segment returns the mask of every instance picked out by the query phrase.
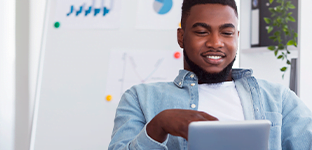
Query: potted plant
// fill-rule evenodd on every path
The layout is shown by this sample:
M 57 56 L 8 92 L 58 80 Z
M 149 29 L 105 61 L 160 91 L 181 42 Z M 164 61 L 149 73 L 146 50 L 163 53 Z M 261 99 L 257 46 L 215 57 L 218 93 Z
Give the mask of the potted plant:
M 297 47 L 297 39 L 298 35 L 294 30 L 289 27 L 289 23 L 292 22 L 296 22 L 295 18 L 292 16 L 292 12 L 290 12 L 291 9 L 295 9 L 296 7 L 288 0 L 276 0 L 276 3 L 278 3 L 278 6 L 273 7 L 269 7 L 269 11 L 271 12 L 271 16 L 270 18 L 266 17 L 264 17 L 265 22 L 268 24 L 267 31 L 268 33 L 272 33 L 269 38 L 275 42 L 279 42 L 278 43 L 277 45 L 273 45 L 268 47 L 269 50 L 273 51 L 277 59 L 282 59 L 280 60 L 286 61 L 286 65 L 284 67 L 280 68 L 280 71 L 283 72 L 282 78 L 284 78 L 285 73 L 287 69 L 291 63 L 288 56 L 291 52 L 289 50 L 289 46 L 293 46 Z M 273 0 L 269 0 L 269 3 L 271 4 L 275 1 Z M 273 28 L 275 32 L 273 34 Z

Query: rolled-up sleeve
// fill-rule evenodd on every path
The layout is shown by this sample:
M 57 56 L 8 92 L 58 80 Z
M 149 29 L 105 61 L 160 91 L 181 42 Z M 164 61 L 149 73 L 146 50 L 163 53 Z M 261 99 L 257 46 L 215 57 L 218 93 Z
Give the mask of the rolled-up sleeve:
M 147 123 L 136 95 L 131 90 L 127 90 L 123 95 L 121 99 L 117 108 L 114 123 L 114 127 L 111 139 L 108 150 L 148 150 L 146 149 L 155 150 L 166 150 L 168 149 L 166 145 L 168 138 L 165 142 L 161 143 L 157 142 L 147 135 L 146 128 Z

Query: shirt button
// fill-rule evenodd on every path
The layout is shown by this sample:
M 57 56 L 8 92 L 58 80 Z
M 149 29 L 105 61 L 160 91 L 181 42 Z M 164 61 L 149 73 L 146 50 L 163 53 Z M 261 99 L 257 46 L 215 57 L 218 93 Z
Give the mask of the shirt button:
M 197 105 L 193 104 L 192 103 L 191 108 L 195 108 L 196 106 Z
M 194 74 L 191 74 L 190 77 L 193 78 L 194 78 Z
M 259 110 L 257 107 L 256 109 L 257 113 Z
M 180 85 L 183 83 L 179 82 L 179 86 Z
M 192 83 L 191 86 L 195 86 L 195 83 Z

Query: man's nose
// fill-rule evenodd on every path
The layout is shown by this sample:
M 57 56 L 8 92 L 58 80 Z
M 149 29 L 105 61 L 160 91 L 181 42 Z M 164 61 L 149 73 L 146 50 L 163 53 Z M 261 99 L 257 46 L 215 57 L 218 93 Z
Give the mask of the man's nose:
M 225 46 L 224 45 L 224 44 L 222 40 L 219 36 L 218 34 L 211 34 L 211 36 L 207 39 L 206 46 L 209 48 L 219 49 Z

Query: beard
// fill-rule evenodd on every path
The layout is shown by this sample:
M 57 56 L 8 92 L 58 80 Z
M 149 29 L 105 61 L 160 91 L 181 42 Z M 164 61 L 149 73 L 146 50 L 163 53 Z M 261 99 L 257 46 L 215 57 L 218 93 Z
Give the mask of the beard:
M 185 51 L 184 49 L 183 51 L 184 57 L 192 72 L 195 73 L 198 78 L 199 83 L 208 83 L 206 84 L 220 83 L 226 81 L 230 74 L 236 57 L 235 57 L 231 63 L 220 72 L 218 73 L 210 73 L 206 71 L 199 66 L 194 63 L 194 62 L 190 60 Z

